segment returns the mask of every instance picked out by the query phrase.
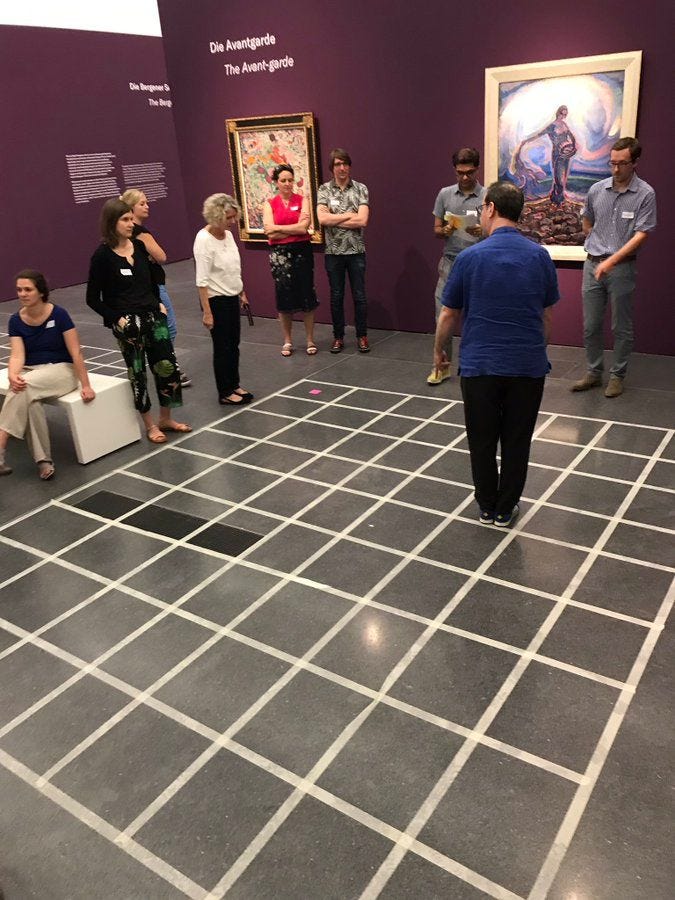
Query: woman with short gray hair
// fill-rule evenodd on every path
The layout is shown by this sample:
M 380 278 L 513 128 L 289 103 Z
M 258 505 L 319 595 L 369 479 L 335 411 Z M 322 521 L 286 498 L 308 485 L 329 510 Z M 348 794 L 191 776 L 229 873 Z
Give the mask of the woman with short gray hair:
M 196 280 L 204 325 L 210 332 L 213 344 L 213 367 L 220 405 L 240 406 L 253 400 L 253 395 L 240 386 L 239 376 L 240 308 L 248 308 L 248 301 L 243 287 L 240 255 L 231 231 L 239 217 L 240 209 L 236 200 L 228 194 L 218 193 L 205 198 L 202 213 L 207 224 L 196 236 L 193 251 L 196 267 Z

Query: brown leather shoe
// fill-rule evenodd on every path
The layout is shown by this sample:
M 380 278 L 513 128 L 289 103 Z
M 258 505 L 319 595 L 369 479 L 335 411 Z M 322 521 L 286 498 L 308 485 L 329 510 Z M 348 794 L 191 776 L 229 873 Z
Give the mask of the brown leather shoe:
M 614 398 L 620 396 L 623 392 L 623 379 L 613 375 L 610 378 L 605 391 L 605 397 L 610 398 Z
M 574 392 L 585 391 L 595 387 L 601 386 L 602 382 L 601 377 L 589 371 L 584 377 L 576 382 L 570 387 L 570 391 Z
M 363 353 L 367 353 L 370 349 L 368 339 L 365 335 L 361 337 L 359 337 L 357 343 L 359 352 Z
M 340 353 L 344 348 L 344 341 L 341 339 L 335 339 L 329 351 L 334 354 Z

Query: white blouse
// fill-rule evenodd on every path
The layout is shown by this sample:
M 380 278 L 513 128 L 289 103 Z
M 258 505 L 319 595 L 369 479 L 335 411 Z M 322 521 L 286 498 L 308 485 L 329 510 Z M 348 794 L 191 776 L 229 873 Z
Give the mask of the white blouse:
M 220 295 L 237 296 L 243 292 L 243 282 L 241 276 L 241 263 L 239 251 L 231 232 L 227 231 L 223 240 L 217 239 L 205 229 L 201 229 L 196 235 L 193 250 L 196 266 L 196 287 L 206 287 L 209 298 Z

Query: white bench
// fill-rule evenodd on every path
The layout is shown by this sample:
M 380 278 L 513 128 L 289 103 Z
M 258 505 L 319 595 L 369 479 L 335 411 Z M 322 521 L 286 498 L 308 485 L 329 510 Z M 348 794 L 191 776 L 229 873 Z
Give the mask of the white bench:
M 95 400 L 85 404 L 80 395 L 80 388 L 53 400 L 43 401 L 65 408 L 78 462 L 85 464 L 139 440 L 141 435 L 138 415 L 135 410 L 128 380 L 101 374 L 89 373 L 90 385 L 96 394 Z M 0 395 L 5 395 L 9 391 L 8 369 L 3 367 L 0 371 Z

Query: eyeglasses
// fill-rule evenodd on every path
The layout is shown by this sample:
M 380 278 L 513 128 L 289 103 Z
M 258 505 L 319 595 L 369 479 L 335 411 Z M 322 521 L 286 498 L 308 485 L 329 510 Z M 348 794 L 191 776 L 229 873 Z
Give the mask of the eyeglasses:
M 457 169 L 455 169 L 458 178 L 462 178 L 471 177 L 477 172 L 477 168 L 471 168 L 473 169 L 461 171 Z
M 630 166 L 634 164 L 632 160 L 630 161 L 622 161 L 616 162 L 610 161 L 608 165 L 611 168 L 617 168 L 621 169 Z

